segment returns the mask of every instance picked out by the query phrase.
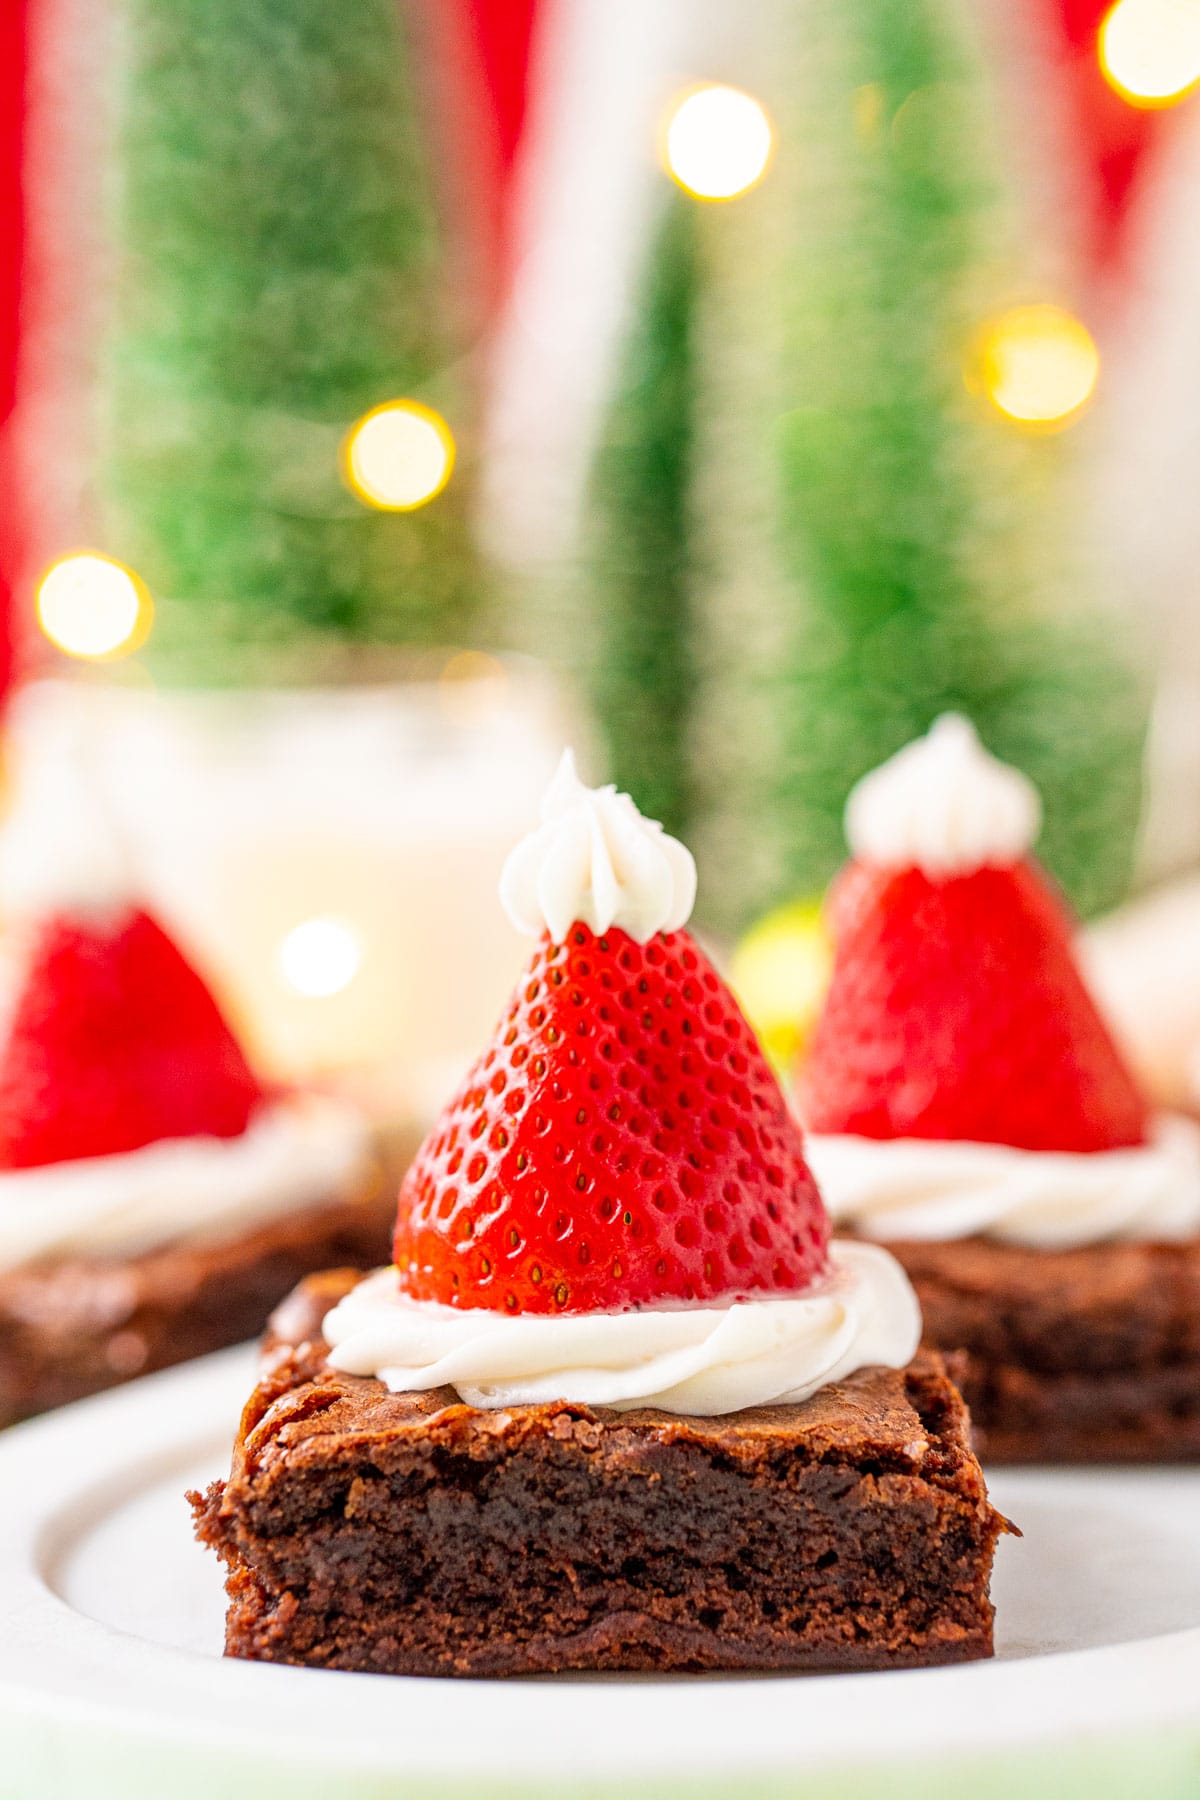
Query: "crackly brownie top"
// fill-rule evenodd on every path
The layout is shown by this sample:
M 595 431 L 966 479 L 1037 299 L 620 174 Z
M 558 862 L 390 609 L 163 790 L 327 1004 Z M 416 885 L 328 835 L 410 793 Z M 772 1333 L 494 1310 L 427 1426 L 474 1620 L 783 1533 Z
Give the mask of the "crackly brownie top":
M 885 1471 L 943 1476 L 971 1464 L 962 1405 L 938 1354 L 922 1351 L 907 1370 L 868 1368 L 826 1387 L 802 1404 L 755 1408 L 733 1415 L 699 1418 L 647 1409 L 625 1411 L 561 1402 L 482 1411 L 464 1405 L 451 1387 L 413 1393 L 391 1393 L 381 1380 L 344 1374 L 329 1367 L 320 1328 L 325 1315 L 359 1278 L 353 1270 L 339 1270 L 308 1278 L 274 1313 L 264 1344 L 262 1378 L 243 1416 L 238 1455 L 243 1475 L 268 1472 L 285 1459 L 290 1467 L 357 1445 L 366 1459 L 381 1450 L 432 1439 L 486 1459 L 535 1440 L 573 1439 L 589 1448 L 603 1443 L 610 1453 L 622 1444 L 686 1441 L 743 1463 L 769 1459 L 782 1452 L 807 1462 L 870 1463 Z

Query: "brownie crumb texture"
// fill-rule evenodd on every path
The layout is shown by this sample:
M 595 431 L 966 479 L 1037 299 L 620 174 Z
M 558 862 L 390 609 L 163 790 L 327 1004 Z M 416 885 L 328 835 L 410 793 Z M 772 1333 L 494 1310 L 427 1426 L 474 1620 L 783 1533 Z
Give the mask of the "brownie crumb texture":
M 993 1617 L 987 1590 L 995 1541 L 1006 1524 L 988 1503 L 962 1403 L 939 1357 L 923 1354 L 908 1371 L 866 1370 L 805 1403 L 707 1420 L 561 1404 L 483 1412 L 463 1406 L 451 1390 L 391 1396 L 380 1382 L 329 1370 L 317 1322 L 351 1278 L 345 1274 L 307 1284 L 276 1319 L 260 1384 L 244 1412 L 230 1479 L 192 1496 L 197 1533 L 227 1564 L 227 1653 L 239 1657 L 348 1670 L 477 1676 L 580 1670 L 861 1669 L 959 1661 L 991 1654 Z
M 1200 1237 L 1182 1242 L 1113 1242 L 1065 1250 L 1036 1250 L 980 1238 L 941 1243 L 890 1243 L 918 1289 L 929 1343 L 966 1352 L 962 1383 L 981 1456 L 994 1463 L 1127 1463 L 1200 1460 Z
M 173 1243 L 132 1258 L 73 1257 L 0 1272 L 0 1426 L 258 1335 L 273 1307 L 310 1271 L 342 1262 L 368 1268 L 386 1259 L 395 1202 L 374 1181 L 362 1194 L 286 1215 L 235 1238 L 211 1243 Z

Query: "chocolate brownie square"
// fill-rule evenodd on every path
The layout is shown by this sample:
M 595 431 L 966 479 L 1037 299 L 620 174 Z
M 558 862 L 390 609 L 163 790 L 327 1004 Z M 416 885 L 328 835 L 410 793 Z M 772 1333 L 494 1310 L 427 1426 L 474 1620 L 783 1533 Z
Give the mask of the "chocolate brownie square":
M 981 1456 L 999 1462 L 1138 1462 L 1200 1459 L 1200 1238 L 1177 1242 L 1110 1242 L 1063 1250 L 1040 1250 L 975 1237 L 945 1242 L 888 1242 L 917 1288 L 929 1344 L 966 1353 L 963 1384 Z
M 227 1654 L 282 1663 L 416 1675 L 496 1676 L 574 1670 L 873 1669 L 987 1657 L 993 1648 L 989 1578 L 995 1542 L 1007 1525 L 989 1504 L 959 1395 L 938 1355 L 923 1352 L 907 1370 L 865 1369 L 804 1402 L 709 1419 L 557 1402 L 483 1412 L 462 1404 L 452 1389 L 393 1395 L 381 1381 L 330 1369 L 320 1323 L 355 1278 L 339 1272 L 307 1281 L 275 1318 L 261 1379 L 242 1417 L 229 1479 L 191 1498 L 197 1533 L 228 1565 Z
M 374 1170 L 355 1188 L 320 1206 L 299 1209 L 233 1237 L 211 1242 L 173 1242 L 132 1256 L 72 1254 L 0 1271 L 0 1426 L 258 1335 L 272 1310 L 303 1276 L 334 1263 L 370 1267 L 387 1255 L 395 1212 L 394 1201 Z

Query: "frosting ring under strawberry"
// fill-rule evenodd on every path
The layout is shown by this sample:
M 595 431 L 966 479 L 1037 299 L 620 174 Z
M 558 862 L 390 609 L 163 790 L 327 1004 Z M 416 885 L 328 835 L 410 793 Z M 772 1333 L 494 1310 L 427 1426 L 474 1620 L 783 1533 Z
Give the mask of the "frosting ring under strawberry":
M 259 1109 L 245 1132 L 232 1138 L 200 1137 L 166 1139 L 129 1152 L 0 1172 L 0 1272 L 46 1258 L 76 1255 L 137 1255 L 167 1243 L 219 1241 L 289 1212 L 330 1202 L 371 1168 L 369 1128 L 354 1109 L 325 1096 L 297 1095 Z
M 1200 1125 L 1180 1115 L 1162 1115 L 1154 1122 L 1147 1145 L 1087 1153 L 1032 1151 L 999 1144 L 910 1138 L 883 1139 L 809 1132 L 805 1138 L 806 1156 L 832 1219 L 879 1241 L 941 1241 L 980 1235 L 1040 1249 L 1062 1249 L 1115 1240 L 1181 1240 L 1200 1233 Z
M 891 1254 L 871 1244 L 831 1243 L 829 1278 L 794 1298 L 745 1299 L 714 1306 L 658 1308 L 570 1315 L 506 1314 L 413 1301 L 401 1292 L 394 1267 L 369 1275 L 327 1315 L 323 1328 L 332 1366 L 348 1373 L 376 1376 L 394 1393 L 452 1386 L 467 1405 L 485 1409 L 563 1401 L 627 1410 L 644 1406 L 703 1418 L 770 1404 L 796 1404 L 864 1366 L 904 1367 L 916 1352 L 921 1330 L 919 1306 L 905 1273 Z

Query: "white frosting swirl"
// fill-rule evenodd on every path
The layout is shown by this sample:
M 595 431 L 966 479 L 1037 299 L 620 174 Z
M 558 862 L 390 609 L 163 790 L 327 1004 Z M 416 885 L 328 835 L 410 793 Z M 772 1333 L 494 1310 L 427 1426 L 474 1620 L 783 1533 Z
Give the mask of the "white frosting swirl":
M 1095 1153 L 1038 1152 L 979 1142 L 906 1139 L 876 1140 L 859 1136 L 806 1134 L 805 1154 L 832 1218 L 877 1240 L 952 1240 L 978 1234 L 1039 1249 L 1059 1249 L 1116 1240 L 1180 1240 L 1200 1233 L 1200 1125 L 1177 1114 L 1158 1118 L 1148 1145 Z
M 847 801 L 845 820 L 847 838 L 855 858 L 882 867 L 917 867 L 935 881 L 966 874 L 985 866 L 1011 866 L 1033 846 L 1041 824 L 1041 806 L 1037 791 L 1024 774 L 992 757 L 981 744 L 971 722 L 956 714 L 945 714 L 936 721 L 927 736 L 914 741 L 857 783 Z
M 579 920 L 598 933 L 617 926 L 643 944 L 657 932 L 678 930 L 690 916 L 696 893 L 696 869 L 691 853 L 656 822 L 643 818 L 629 796 L 618 793 L 614 785 L 590 790 L 578 778 L 572 752 L 568 748 L 541 805 L 542 825 L 516 845 L 504 865 L 500 887 L 501 902 L 517 930 L 537 937 L 547 930 L 556 943 L 564 940 L 571 925 Z
M 878 1246 L 834 1242 L 830 1247 L 831 1273 L 827 1281 L 799 1297 L 740 1300 L 723 1305 L 572 1315 L 516 1315 L 414 1302 L 400 1293 L 394 1268 L 379 1270 L 362 1281 L 326 1317 L 323 1329 L 333 1366 L 348 1373 L 376 1376 L 394 1393 L 450 1385 L 469 1406 L 488 1409 L 565 1400 L 621 1410 L 644 1407 L 710 1417 L 763 1405 L 800 1403 L 822 1387 L 867 1366 L 903 1367 L 911 1360 L 920 1339 L 921 1321 L 916 1297 L 898 1262 Z
M 319 1095 L 289 1097 L 259 1111 L 243 1134 L 232 1138 L 199 1137 L 159 1141 L 127 1153 L 0 1172 L 0 1270 L 23 1266 L 46 1257 L 136 1255 L 170 1242 L 215 1242 L 285 1214 L 342 1198 L 356 1180 L 365 1178 L 373 1164 L 368 1126 L 353 1108 Z

